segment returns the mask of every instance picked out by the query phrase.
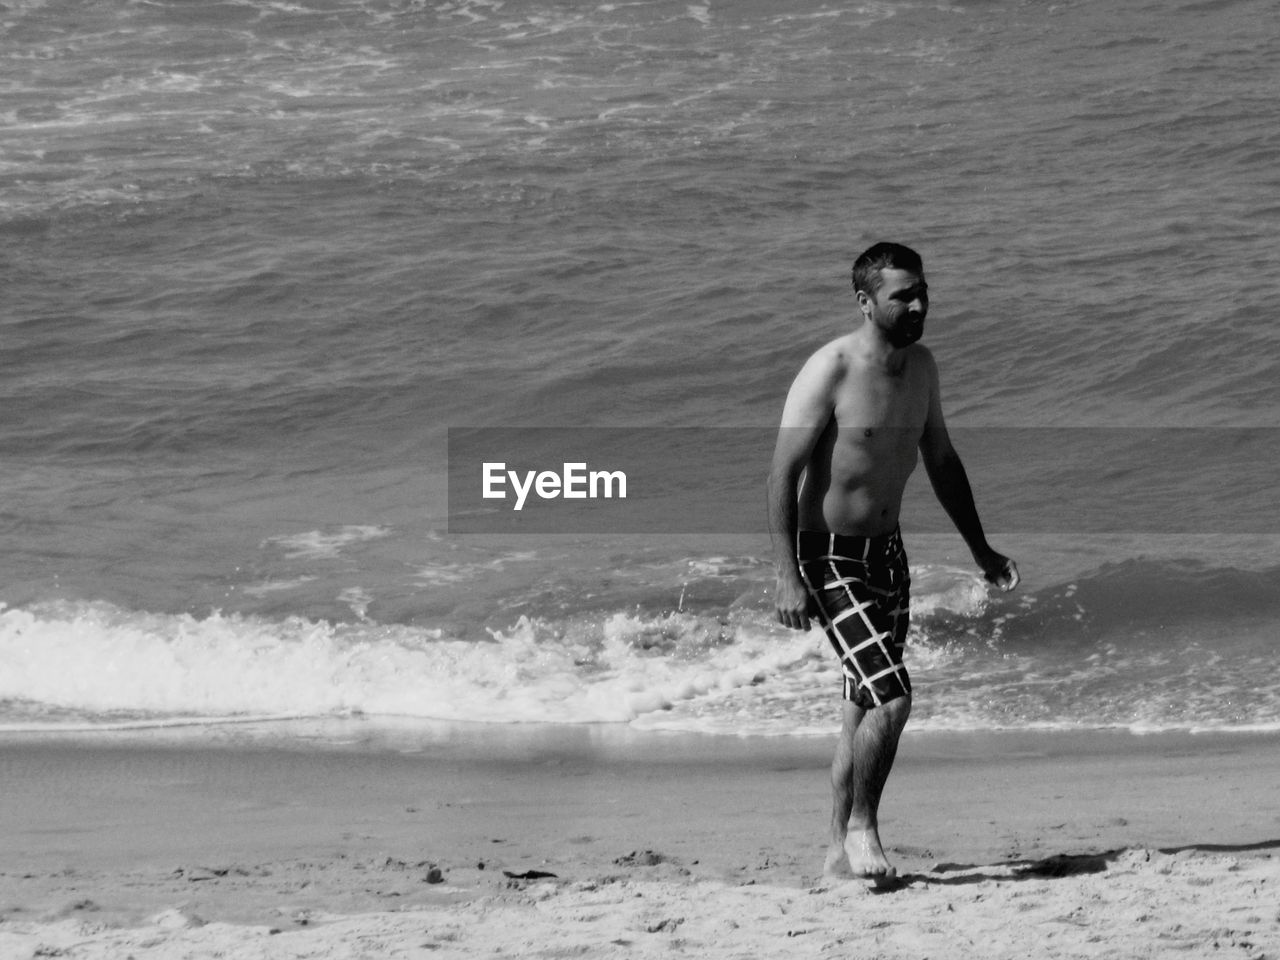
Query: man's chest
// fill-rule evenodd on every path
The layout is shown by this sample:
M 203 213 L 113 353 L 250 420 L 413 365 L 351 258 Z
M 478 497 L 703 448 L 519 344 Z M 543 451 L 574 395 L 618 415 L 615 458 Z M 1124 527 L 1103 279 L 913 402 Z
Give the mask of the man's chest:
M 841 385 L 835 396 L 834 414 L 837 425 L 847 428 L 922 428 L 927 418 L 928 408 L 928 396 L 927 385 L 907 375 L 897 377 L 885 376 L 852 378 Z

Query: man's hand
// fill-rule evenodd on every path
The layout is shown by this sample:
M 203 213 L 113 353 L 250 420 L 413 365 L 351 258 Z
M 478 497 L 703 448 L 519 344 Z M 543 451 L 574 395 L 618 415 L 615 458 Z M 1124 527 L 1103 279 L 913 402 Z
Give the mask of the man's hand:
M 808 612 L 809 596 L 803 585 L 793 577 L 778 576 L 775 588 L 775 604 L 778 621 L 789 628 L 807 631 L 811 627 Z
M 989 548 L 987 552 L 975 558 L 982 570 L 987 581 L 993 583 L 1005 592 L 1011 591 L 1020 583 L 1020 575 L 1015 563 L 1009 558 Z

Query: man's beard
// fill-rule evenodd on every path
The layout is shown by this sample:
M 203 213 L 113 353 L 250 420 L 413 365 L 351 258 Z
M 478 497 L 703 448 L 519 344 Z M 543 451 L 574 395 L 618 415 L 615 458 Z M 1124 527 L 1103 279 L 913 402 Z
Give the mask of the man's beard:
M 919 323 L 904 322 L 893 326 L 886 333 L 886 337 L 894 348 L 899 349 L 907 347 L 921 339 L 923 332 L 923 322 Z

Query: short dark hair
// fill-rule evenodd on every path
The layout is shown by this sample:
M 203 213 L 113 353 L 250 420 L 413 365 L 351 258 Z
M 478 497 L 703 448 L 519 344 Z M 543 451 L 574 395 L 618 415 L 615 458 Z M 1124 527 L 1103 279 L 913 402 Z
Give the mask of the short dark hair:
M 919 254 L 905 245 L 889 242 L 878 242 L 862 253 L 855 261 L 852 267 L 852 284 L 855 292 L 864 292 L 873 297 L 884 281 L 879 272 L 885 268 L 900 269 L 923 276 L 923 262 Z

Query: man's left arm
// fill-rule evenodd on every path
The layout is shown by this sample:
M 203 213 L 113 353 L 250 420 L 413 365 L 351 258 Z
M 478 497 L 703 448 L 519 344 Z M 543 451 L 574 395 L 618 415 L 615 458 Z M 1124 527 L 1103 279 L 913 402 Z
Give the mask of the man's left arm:
M 928 373 L 930 394 L 928 415 L 919 445 L 922 459 L 936 496 L 961 534 L 987 579 L 1005 591 L 1013 590 L 1021 580 L 1014 561 L 995 550 L 988 544 L 977 512 L 970 484 L 962 462 L 951 441 L 943 418 L 937 369 L 932 355 L 926 352 L 924 356 Z

